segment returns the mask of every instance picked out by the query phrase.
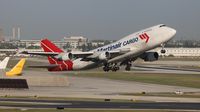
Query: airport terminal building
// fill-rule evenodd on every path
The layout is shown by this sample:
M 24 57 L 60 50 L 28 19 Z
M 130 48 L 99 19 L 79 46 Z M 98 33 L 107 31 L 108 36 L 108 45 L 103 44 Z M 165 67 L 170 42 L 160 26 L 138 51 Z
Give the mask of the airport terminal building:
M 155 49 L 152 51 L 155 51 L 159 53 L 159 55 L 165 56 L 169 56 L 184 57 L 188 57 L 189 56 L 196 57 L 200 56 L 200 48 L 165 48 L 166 52 L 167 53 L 163 54 L 159 51 L 161 51 L 161 47 Z

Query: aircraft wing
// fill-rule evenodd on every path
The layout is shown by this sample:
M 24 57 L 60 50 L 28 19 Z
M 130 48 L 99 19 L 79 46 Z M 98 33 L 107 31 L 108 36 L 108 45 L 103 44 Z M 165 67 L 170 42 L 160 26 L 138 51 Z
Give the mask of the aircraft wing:
M 115 50 L 111 51 L 104 51 L 100 52 L 92 51 L 85 52 L 79 51 L 74 51 L 70 52 L 74 57 L 79 58 L 95 58 L 101 54 L 102 53 L 108 52 L 112 55 L 121 54 L 123 54 L 125 50 Z
M 22 54 L 26 54 L 35 55 L 48 56 L 55 56 L 59 54 L 58 52 L 34 52 L 24 51 L 20 53 Z
M 132 47 L 131 49 L 125 49 L 127 50 L 124 49 L 119 51 L 122 51 L 118 53 L 118 55 L 109 60 L 108 63 L 122 62 L 122 63 L 127 60 L 131 59 L 135 57 L 137 57 L 141 55 L 141 53 L 140 49 L 136 47 Z M 126 59 L 124 58 L 122 60 L 121 55 L 125 56 L 124 57 L 128 57 Z M 115 54 L 117 54 L 116 52 Z M 131 54 L 131 58 L 130 56 Z
M 101 54 L 106 52 L 104 51 L 100 52 L 92 51 L 87 52 L 71 51 L 73 52 L 69 52 L 74 56 L 72 57 L 79 58 L 84 58 L 91 59 L 96 58 Z M 57 52 L 34 52 L 24 51 L 20 53 L 23 54 L 27 54 L 34 55 L 49 56 L 56 56 L 60 54 L 64 54 L 66 52 L 61 53 Z M 113 57 L 123 54 L 130 51 L 129 49 L 118 49 L 120 50 L 106 51 L 107 52 Z
M 30 54 L 30 55 L 41 55 L 41 56 L 55 56 L 61 54 L 61 53 L 58 52 L 29 52 L 29 51 L 23 51 L 23 52 L 21 52 L 21 54 Z M 71 52 L 73 54 L 74 57 L 85 57 L 85 56 L 88 56 L 93 54 L 93 52 Z M 62 54 L 63 54 L 63 53 Z
M 83 52 L 83 56 L 83 58 L 82 56 L 83 60 L 92 60 L 97 59 L 98 60 L 100 55 L 108 53 L 106 54 L 109 54 L 109 58 L 113 58 L 126 53 L 130 51 L 129 49 L 116 49 L 118 50 L 107 51 L 103 51 L 95 52 L 97 51 L 87 52 Z M 82 54 L 76 53 L 78 54 L 74 54 L 72 51 L 72 53 L 75 57 L 78 56 L 82 55 Z
M 73 56 L 73 57 L 78 58 L 84 58 L 88 56 L 93 55 L 95 53 L 93 51 L 89 52 L 91 51 L 87 52 L 75 51 L 77 52 L 71 52 Z

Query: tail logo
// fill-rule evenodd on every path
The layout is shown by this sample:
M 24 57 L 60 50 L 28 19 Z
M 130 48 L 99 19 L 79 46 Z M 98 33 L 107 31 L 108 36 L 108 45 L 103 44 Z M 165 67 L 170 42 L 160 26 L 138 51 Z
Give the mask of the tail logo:
M 140 39 L 145 40 L 146 44 L 148 42 L 150 37 L 145 33 L 140 35 L 139 34 Z
M 49 71 L 57 71 L 72 70 L 73 68 L 73 62 L 70 60 L 64 61 L 60 61 L 56 59 L 52 56 L 48 56 L 48 60 L 50 64 L 54 64 L 58 65 L 58 66 L 50 68 L 49 67 Z M 43 48 L 44 52 L 52 52 L 63 53 L 64 51 L 56 46 L 56 45 L 49 40 L 48 39 L 45 39 L 41 40 L 41 47 Z

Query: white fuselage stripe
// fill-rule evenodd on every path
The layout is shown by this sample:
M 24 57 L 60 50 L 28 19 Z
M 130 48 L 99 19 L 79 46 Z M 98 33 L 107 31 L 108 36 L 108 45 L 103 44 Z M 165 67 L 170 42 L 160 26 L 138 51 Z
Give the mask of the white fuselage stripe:
M 68 68 L 68 66 L 65 62 L 64 60 L 63 62 L 66 67 L 67 70 Z

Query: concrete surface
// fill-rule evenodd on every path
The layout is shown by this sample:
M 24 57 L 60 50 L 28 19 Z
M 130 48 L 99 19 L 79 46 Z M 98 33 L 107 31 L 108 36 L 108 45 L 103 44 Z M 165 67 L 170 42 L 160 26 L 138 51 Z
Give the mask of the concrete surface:
M 120 93 L 125 93 L 146 92 L 173 92 L 177 91 L 188 92 L 200 92 L 200 89 L 184 87 L 176 86 L 172 86 L 155 84 L 143 83 L 131 81 L 132 82 L 124 81 L 114 80 L 99 78 L 85 78 L 79 77 L 71 76 L 67 78 L 70 82 L 68 87 L 64 87 L 58 86 L 59 87 L 40 86 L 42 87 L 36 86 L 30 86 L 30 90 L 0 90 L 0 95 L 3 96 L 7 95 L 14 96 L 31 96 L 52 97 L 67 97 L 88 98 L 102 98 L 123 99 L 131 99 L 142 100 L 155 101 L 159 101 L 157 102 L 163 101 L 188 102 L 200 102 L 200 98 L 175 98 L 165 97 L 145 96 L 128 96 L 118 94 Z M 51 78 L 51 75 L 60 76 L 68 76 L 63 75 L 59 75 L 59 73 L 54 73 L 35 71 L 24 71 L 25 74 L 42 74 L 48 77 L 48 74 Z
M 29 86 L 38 86 L 43 87 L 41 86 L 48 87 L 46 86 L 51 87 L 65 87 L 69 85 L 69 82 L 67 76 L 61 75 L 50 75 L 47 70 L 46 72 L 44 71 L 23 71 L 23 72 L 22 76 L 18 76 L 10 77 L 5 76 L 5 71 L 1 71 L 0 74 L 1 74 L 1 78 L 17 79 L 26 79 Z

